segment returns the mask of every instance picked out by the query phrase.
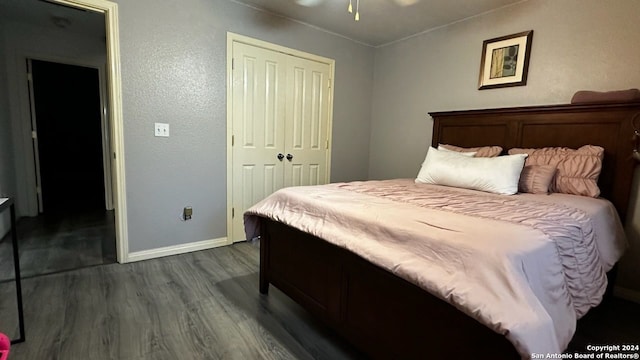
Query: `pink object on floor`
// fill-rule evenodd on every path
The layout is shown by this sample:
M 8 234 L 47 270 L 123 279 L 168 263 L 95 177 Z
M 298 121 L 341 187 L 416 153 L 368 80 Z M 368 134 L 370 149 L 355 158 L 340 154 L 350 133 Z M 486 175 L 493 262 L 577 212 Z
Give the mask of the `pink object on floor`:
M 5 360 L 8 358 L 10 347 L 10 340 L 5 334 L 1 333 L 0 334 L 0 360 Z

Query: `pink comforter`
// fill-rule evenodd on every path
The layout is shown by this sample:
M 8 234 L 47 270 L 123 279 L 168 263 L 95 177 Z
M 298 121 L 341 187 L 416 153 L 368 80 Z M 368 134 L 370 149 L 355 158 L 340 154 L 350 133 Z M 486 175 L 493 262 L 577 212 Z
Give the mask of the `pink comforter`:
M 505 196 L 433 185 L 415 184 L 411 179 L 330 184 L 322 186 L 283 188 L 245 212 L 245 231 L 249 239 L 259 235 L 258 216 L 264 216 L 312 234 L 353 252 L 445 300 L 510 340 L 523 358 L 529 358 L 532 353 L 560 353 L 566 348 L 575 331 L 576 320 L 601 301 L 607 284 L 605 273 L 622 253 L 625 243 L 621 226 L 610 203 L 600 199 L 594 199 L 586 205 L 577 200 L 578 207 L 566 201 L 548 201 L 553 196 Z M 593 214 L 614 219 L 592 219 Z

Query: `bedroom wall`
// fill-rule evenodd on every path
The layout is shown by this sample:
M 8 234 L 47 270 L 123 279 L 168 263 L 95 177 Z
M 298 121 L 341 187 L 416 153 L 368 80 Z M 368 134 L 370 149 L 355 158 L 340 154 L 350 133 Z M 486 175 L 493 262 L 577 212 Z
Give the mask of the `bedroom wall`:
M 13 153 L 12 149 L 11 132 L 6 130 L 10 129 L 10 121 L 8 109 L 8 93 L 6 72 L 4 70 L 6 61 L 4 56 L 0 53 L 0 197 L 7 196 L 15 196 L 16 192 L 15 183 L 15 179 L 13 175 L 13 171 L 14 167 L 12 155 Z M 4 212 L 0 219 L 0 239 L 8 232 L 9 226 L 9 212 Z M 5 26 L 2 22 L 0 25 L 0 49 L 4 49 L 5 40 L 4 39 L 4 30 Z
M 368 176 L 372 179 L 415 177 L 432 139 L 432 121 L 427 112 L 438 111 L 563 103 L 568 103 L 575 91 L 583 89 L 605 91 L 640 87 L 640 73 L 637 69 L 640 57 L 640 43 L 636 40 L 640 31 L 640 2 L 633 0 L 606 2 L 598 0 L 529 0 L 418 35 L 414 37 L 376 49 L 371 132 L 371 146 Z M 477 91 L 481 48 L 484 40 L 533 29 L 534 33 L 527 86 Z M 622 287 L 633 291 L 640 301 L 640 230 L 640 216 L 636 177 L 631 216 L 627 230 L 631 246 L 621 265 L 618 284 Z
M 373 48 L 226 0 L 117 0 L 119 12 L 122 74 L 129 241 L 129 249 L 133 252 L 223 237 L 226 233 L 226 46 L 228 31 L 335 59 L 336 63 L 331 181 L 366 179 L 368 175 L 371 99 L 373 80 Z M 155 138 L 152 131 L 154 122 L 169 122 L 171 137 Z M 193 220 L 182 223 L 179 219 L 183 206 L 193 206 Z

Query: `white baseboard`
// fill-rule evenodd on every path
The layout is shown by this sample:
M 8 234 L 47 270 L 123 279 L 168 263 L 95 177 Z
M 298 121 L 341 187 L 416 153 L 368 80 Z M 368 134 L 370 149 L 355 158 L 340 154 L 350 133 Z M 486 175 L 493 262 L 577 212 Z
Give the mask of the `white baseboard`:
M 618 286 L 614 286 L 614 296 L 627 300 L 632 301 L 638 303 L 640 303 L 640 291 L 624 288 Z
M 166 256 L 175 255 L 218 247 L 226 245 L 230 245 L 225 237 L 215 239 L 199 241 L 185 244 L 176 245 L 154 249 L 140 251 L 129 253 L 125 262 L 133 262 L 157 258 Z

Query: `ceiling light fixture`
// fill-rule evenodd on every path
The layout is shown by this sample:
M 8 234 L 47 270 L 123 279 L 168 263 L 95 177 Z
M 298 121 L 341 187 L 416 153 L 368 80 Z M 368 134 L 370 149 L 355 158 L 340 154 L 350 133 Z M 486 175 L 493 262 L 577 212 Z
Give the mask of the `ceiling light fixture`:
M 354 18 L 355 21 L 359 21 L 360 18 L 359 13 L 359 4 L 360 0 L 356 0 L 356 10 Z M 352 0 L 349 0 L 348 11 L 349 13 L 353 13 L 353 11 Z

